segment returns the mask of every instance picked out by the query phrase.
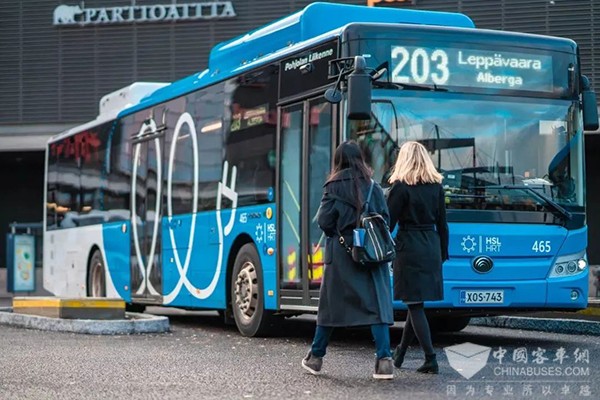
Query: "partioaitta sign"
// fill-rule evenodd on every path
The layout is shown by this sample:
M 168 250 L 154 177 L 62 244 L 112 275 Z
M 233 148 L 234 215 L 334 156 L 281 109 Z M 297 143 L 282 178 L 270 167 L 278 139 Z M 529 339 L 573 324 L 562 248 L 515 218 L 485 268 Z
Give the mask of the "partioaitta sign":
M 212 1 L 207 2 L 176 4 L 135 5 L 111 7 L 85 8 L 83 4 L 79 5 L 59 5 L 54 11 L 53 24 L 59 26 L 66 25 L 78 25 L 83 26 L 87 25 L 133 23 L 167 22 L 176 21 L 186 21 L 204 19 L 227 18 L 235 17 L 236 14 L 231 1 Z

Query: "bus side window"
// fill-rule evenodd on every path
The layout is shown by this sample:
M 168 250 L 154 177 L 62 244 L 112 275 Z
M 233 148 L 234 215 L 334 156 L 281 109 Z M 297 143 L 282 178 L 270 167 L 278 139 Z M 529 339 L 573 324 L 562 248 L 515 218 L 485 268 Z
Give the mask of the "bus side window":
M 56 142 L 49 145 L 48 154 L 47 181 L 46 183 L 47 187 L 46 210 L 46 226 L 47 230 L 57 229 L 56 211 L 57 207 L 57 187 L 58 171 L 57 148 Z
M 273 201 L 270 195 L 275 185 L 274 155 L 277 120 L 277 78 L 278 68 L 273 65 L 267 67 L 230 80 L 226 86 L 234 88 L 231 92 L 231 98 L 227 100 L 226 119 L 226 158 L 230 165 L 237 167 L 237 183 L 236 188 L 239 195 L 238 202 L 239 206 L 263 203 Z
M 129 137 L 122 127 L 121 122 L 112 122 L 108 133 L 107 142 L 107 148 L 104 161 L 107 177 L 103 200 L 104 204 L 104 209 L 107 213 L 107 219 L 109 222 L 130 219 L 130 195 L 131 173 L 131 145 Z
M 77 226 L 80 201 L 80 176 L 79 155 L 76 146 L 75 137 L 71 136 L 61 140 L 56 143 L 57 161 L 57 172 L 56 211 L 57 223 L 59 228 L 68 228 Z
M 186 123 L 181 124 L 176 139 L 174 129 L 186 111 L 190 113 L 195 122 L 201 115 L 202 110 L 197 110 L 196 104 L 202 96 L 203 90 L 189 95 L 175 99 L 166 104 L 155 108 L 154 115 L 165 119 L 167 129 L 164 138 L 163 163 L 164 179 L 163 196 L 167 191 L 167 186 L 171 184 L 171 206 L 173 215 L 188 214 L 192 212 L 193 204 L 193 193 L 194 161 L 192 133 L 190 126 Z M 200 126 L 196 123 L 196 137 L 199 141 L 202 135 L 199 131 Z M 198 209 L 201 210 L 202 201 L 198 201 Z M 200 160 L 202 156 L 202 147 L 199 146 Z M 198 189 L 200 197 L 202 191 Z M 165 213 L 168 208 L 164 207 Z M 203 171 L 199 166 L 198 170 Z
M 216 209 L 216 196 L 218 185 L 222 178 L 223 158 L 223 107 L 225 95 L 225 83 L 219 83 L 195 93 L 191 94 L 187 108 L 192 114 L 196 123 L 198 142 L 199 168 L 199 180 L 198 185 L 199 197 L 198 210 L 204 210 Z M 192 206 L 182 204 L 183 208 L 189 210 Z M 193 171 L 190 169 L 189 175 L 191 179 Z M 188 146 L 191 151 L 191 141 Z M 229 207 L 225 203 L 221 206 Z M 191 160 L 191 157 L 183 160 Z
M 75 136 L 77 146 L 80 158 L 80 183 L 81 199 L 79 212 L 80 216 L 79 221 L 79 226 L 104 222 L 104 193 L 103 189 L 107 180 L 104 164 L 105 160 L 107 133 L 113 123 L 108 123 L 101 126 L 80 133 Z

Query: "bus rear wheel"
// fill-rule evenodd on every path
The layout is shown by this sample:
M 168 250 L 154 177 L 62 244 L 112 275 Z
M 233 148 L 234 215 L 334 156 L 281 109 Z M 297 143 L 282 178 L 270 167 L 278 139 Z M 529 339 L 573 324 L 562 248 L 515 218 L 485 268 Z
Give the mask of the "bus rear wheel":
M 88 296 L 93 297 L 106 297 L 106 282 L 104 261 L 101 254 L 100 250 L 95 250 L 91 257 L 89 266 L 88 267 Z
M 267 335 L 273 327 L 275 318 L 270 311 L 264 309 L 264 292 L 262 266 L 256 249 L 253 244 L 245 244 L 237 254 L 233 268 L 231 279 L 231 300 L 232 310 L 235 322 L 238 329 L 243 336 L 260 336 Z

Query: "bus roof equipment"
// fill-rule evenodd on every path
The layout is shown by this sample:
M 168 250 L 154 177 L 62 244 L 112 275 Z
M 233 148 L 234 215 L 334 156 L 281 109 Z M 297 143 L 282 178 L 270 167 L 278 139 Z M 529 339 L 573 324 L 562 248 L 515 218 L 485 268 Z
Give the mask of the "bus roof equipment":
M 134 83 L 105 95 L 101 99 L 99 103 L 99 116 L 107 115 L 108 114 L 115 116 L 121 111 L 139 102 L 143 98 L 151 94 L 158 89 L 167 86 L 169 83 L 153 82 L 134 82 Z
M 151 95 L 155 91 L 168 85 L 168 83 L 156 82 L 135 82 L 103 96 L 99 102 L 99 115 L 93 120 L 78 126 L 72 128 L 50 138 L 49 140 L 53 141 L 85 130 L 116 118 L 119 113 L 124 110 L 131 107 L 140 102 L 140 100 Z

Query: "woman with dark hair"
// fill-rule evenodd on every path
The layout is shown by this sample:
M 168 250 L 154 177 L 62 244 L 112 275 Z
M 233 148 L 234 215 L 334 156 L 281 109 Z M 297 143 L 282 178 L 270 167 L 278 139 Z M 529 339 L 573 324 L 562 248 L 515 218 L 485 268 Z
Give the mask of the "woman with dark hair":
M 302 362 L 303 368 L 316 375 L 320 373 L 330 336 L 336 327 L 370 326 L 377 350 L 374 379 L 393 379 L 393 368 L 390 348 L 389 325 L 393 324 L 393 316 L 389 269 L 386 263 L 376 266 L 363 266 L 353 261 L 344 244 L 353 245 L 353 231 L 356 227 L 365 201 L 373 182 L 373 188 L 369 205 L 369 209 L 382 215 L 387 223 L 389 214 L 381 187 L 371 180 L 372 172 L 364 161 L 362 151 L 355 142 L 349 141 L 341 144 L 336 150 L 334 157 L 334 168 L 324 186 L 324 191 L 317 217 L 319 225 L 326 235 L 325 260 L 325 269 L 320 291 L 316 333 L 310 350 Z

